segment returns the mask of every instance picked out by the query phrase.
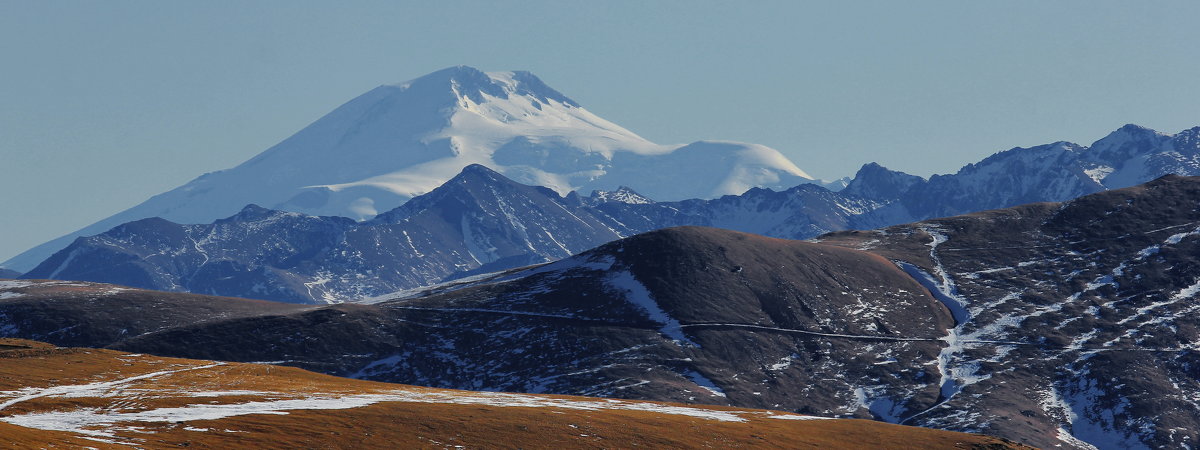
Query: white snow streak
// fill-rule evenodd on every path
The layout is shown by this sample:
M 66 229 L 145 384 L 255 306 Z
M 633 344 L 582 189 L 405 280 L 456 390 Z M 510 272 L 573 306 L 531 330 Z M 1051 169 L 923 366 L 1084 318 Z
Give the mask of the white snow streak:
M 334 396 L 317 395 L 309 397 L 228 404 L 192 404 L 182 407 L 160 408 L 143 411 L 125 413 L 86 408 L 76 410 L 33 413 L 0 418 L 4 422 L 36 429 L 74 432 L 93 436 L 112 437 L 115 425 L 130 422 L 151 422 L 168 423 L 199 420 L 211 420 L 250 414 L 269 414 L 282 415 L 294 410 L 331 410 L 356 408 L 382 402 L 396 402 L 568 409 L 573 410 L 619 410 L 640 411 L 726 422 L 747 422 L 746 416 L 787 420 L 825 419 L 819 417 L 752 411 L 728 411 L 642 402 L 611 400 L 582 401 L 503 393 L 469 393 L 402 391 L 392 391 L 383 393 Z
M 683 333 L 681 324 L 663 310 L 661 308 L 648 290 L 629 271 L 621 270 L 612 274 L 608 281 L 610 286 L 624 293 L 628 301 L 641 308 L 649 315 L 650 319 L 663 325 L 660 331 L 664 334 L 675 341 L 696 347 L 700 347 Z

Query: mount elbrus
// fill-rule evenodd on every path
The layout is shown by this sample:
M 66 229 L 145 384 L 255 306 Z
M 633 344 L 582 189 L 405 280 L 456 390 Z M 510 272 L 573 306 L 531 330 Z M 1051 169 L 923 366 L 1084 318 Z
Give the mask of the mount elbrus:
M 35 248 L 1 264 L 4 268 L 27 271 L 80 236 L 94 235 L 127 222 L 155 216 L 182 223 L 206 223 L 233 215 L 250 203 L 285 211 L 365 219 L 394 208 L 417 195 L 429 192 L 472 164 L 483 164 L 523 183 L 549 187 L 565 195 L 569 191 L 613 190 L 627 184 L 658 200 L 677 200 L 739 194 L 752 187 L 786 188 L 814 180 L 776 150 L 759 145 L 719 141 L 703 141 L 685 145 L 658 145 L 593 114 L 528 72 L 485 72 L 458 65 L 407 82 L 377 87 L 350 101 L 271 148 L 233 168 L 207 174 L 85 228 Z

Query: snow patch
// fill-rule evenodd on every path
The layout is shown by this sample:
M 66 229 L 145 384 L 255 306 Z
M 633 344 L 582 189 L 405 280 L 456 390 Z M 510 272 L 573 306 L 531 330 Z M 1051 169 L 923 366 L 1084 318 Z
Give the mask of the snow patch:
M 684 334 L 680 323 L 664 311 L 643 284 L 638 281 L 631 272 L 624 270 L 614 272 L 607 280 L 609 286 L 625 294 L 626 300 L 640 308 L 648 314 L 650 319 L 661 324 L 660 332 L 677 342 L 696 347 L 700 347 Z
M 683 374 L 690 380 L 709 392 L 711 396 L 718 396 L 724 398 L 728 397 L 723 390 L 717 386 L 709 379 L 695 370 L 689 370 Z
M 573 410 L 619 410 L 640 411 L 726 422 L 747 422 L 746 416 L 785 420 L 815 420 L 819 417 L 749 411 L 728 411 L 640 402 L 614 400 L 582 401 L 504 393 L 463 393 L 408 391 L 392 391 L 382 393 L 333 396 L 318 395 L 309 397 L 228 404 L 192 404 L 180 407 L 160 408 L 134 412 L 119 412 L 89 408 L 66 411 L 41 412 L 0 417 L 0 421 L 35 429 L 73 432 L 96 437 L 114 437 L 118 424 L 125 425 L 132 422 L 150 422 L 169 423 L 202 420 L 213 420 L 236 416 L 255 414 L 285 415 L 294 410 L 332 410 L 357 408 L 383 402 L 398 402 L 493 406 L 500 407 L 551 408 Z

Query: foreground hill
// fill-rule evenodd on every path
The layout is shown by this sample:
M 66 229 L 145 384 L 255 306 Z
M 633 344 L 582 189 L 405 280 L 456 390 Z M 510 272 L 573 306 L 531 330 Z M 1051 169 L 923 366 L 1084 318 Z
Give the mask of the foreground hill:
M 1188 448 L 1200 441 L 1200 379 L 1196 375 L 1200 354 L 1200 318 L 1197 314 L 1200 283 L 1200 178 L 1169 176 L 1144 185 L 1087 196 L 1062 204 L 1042 203 L 862 232 L 843 232 L 822 236 L 820 242 L 870 251 L 900 262 L 953 310 L 958 320 L 938 358 L 942 392 L 939 404 L 909 416 L 904 423 L 951 429 L 977 429 L 1046 446 L 1046 442 L 1030 435 L 1040 429 L 1054 434 L 1063 442 L 1107 448 Z
M 57 345 L 99 347 L 143 334 L 184 325 L 237 318 L 284 314 L 304 310 L 303 306 L 275 302 L 145 290 L 97 283 L 60 281 L 0 280 L 0 337 L 18 336 L 51 342 Z
M 98 349 L 62 348 L 31 341 L 0 339 L 0 433 L 7 444 L 20 447 L 165 448 L 191 447 L 210 448 L 251 447 L 325 448 L 400 447 L 584 448 L 625 447 L 682 448 L 718 447 L 793 448 L 1022 448 L 996 438 L 859 420 L 830 420 L 771 411 L 570 397 L 453 391 L 344 379 L 286 367 L 166 358 Z
M 161 354 L 238 361 L 279 361 L 326 373 L 451 388 L 561 393 L 804 409 L 811 413 L 873 416 L 856 398 L 853 386 L 864 385 L 927 404 L 935 402 L 938 388 L 920 367 L 935 361 L 939 338 L 954 323 L 938 302 L 895 265 L 875 255 L 831 246 L 766 238 L 723 230 L 692 227 L 658 231 L 615 242 L 556 263 L 464 282 L 418 298 L 378 298 L 375 304 L 266 310 L 257 315 L 188 317 L 158 329 L 134 326 L 151 307 L 123 309 L 130 296 L 100 284 L 51 304 L 58 307 L 114 309 L 103 322 L 83 319 L 88 314 L 50 310 L 44 297 L 57 295 L 55 282 L 14 281 L 28 285 L 8 291 L 0 301 L 0 327 L 11 335 L 77 345 L 79 336 L 97 336 L 90 344 Z M 33 319 L 46 316 L 81 318 L 73 324 Z M 833 336 L 829 343 L 814 342 L 812 337 Z M 886 366 L 899 360 L 903 369 Z M 659 264 L 663 257 L 675 264 Z

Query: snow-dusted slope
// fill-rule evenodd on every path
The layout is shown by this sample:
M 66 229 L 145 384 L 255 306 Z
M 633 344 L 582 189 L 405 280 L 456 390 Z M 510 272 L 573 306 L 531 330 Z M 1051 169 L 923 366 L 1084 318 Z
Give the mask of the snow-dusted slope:
M 927 180 L 921 180 L 871 164 L 864 167 L 844 192 L 884 202 L 899 199 L 898 203 L 871 211 L 860 223 L 879 226 L 926 218 L 941 217 L 1044 201 L 1066 201 L 1083 195 L 1141 184 L 1169 174 L 1191 176 L 1200 175 L 1200 127 L 1191 128 L 1170 136 L 1144 127 L 1129 124 L 1088 146 L 1063 141 L 1026 148 L 1015 148 L 997 153 L 976 163 L 966 165 L 955 174 L 935 175 Z
M 1165 174 L 1200 175 L 1200 127 L 1191 128 L 1174 135 L 1167 135 L 1154 130 L 1130 124 L 1119 129 L 1093 144 L 1083 155 L 1089 174 L 1110 189 L 1133 186 Z
M 125 222 L 155 216 L 182 223 L 204 223 L 236 213 L 247 204 L 317 215 L 336 215 L 362 220 L 393 208 L 444 183 L 472 163 L 484 164 L 519 182 L 550 187 L 564 194 L 570 191 L 610 190 L 626 184 L 655 200 L 677 200 L 739 194 L 752 187 L 788 188 L 813 179 L 777 151 L 768 147 L 731 142 L 699 142 L 682 146 L 658 145 L 597 116 L 527 72 L 485 72 L 458 65 L 404 83 L 380 86 L 346 103 L 289 138 L 232 169 L 210 173 L 74 233 L 38 247 L 4 263 L 3 267 L 26 271 L 77 237 L 97 234 Z

